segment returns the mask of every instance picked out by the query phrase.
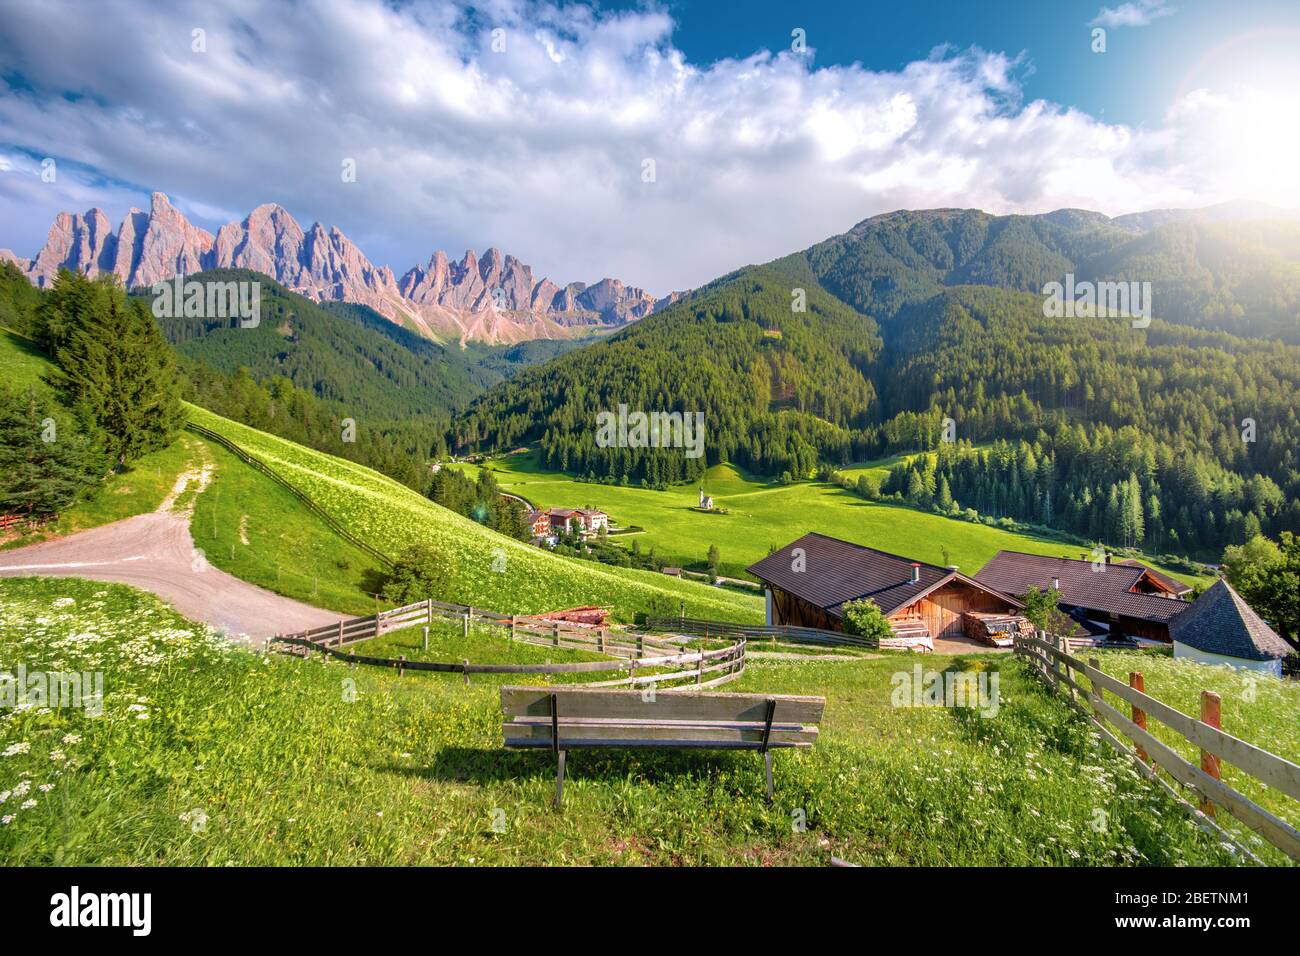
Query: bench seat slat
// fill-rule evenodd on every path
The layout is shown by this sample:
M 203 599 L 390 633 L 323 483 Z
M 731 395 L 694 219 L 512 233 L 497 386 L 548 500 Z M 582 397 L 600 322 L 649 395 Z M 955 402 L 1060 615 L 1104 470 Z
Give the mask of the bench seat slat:
M 762 721 L 731 721 L 684 719 L 658 719 L 587 717 L 565 717 L 562 712 L 558 721 L 561 727 L 584 725 L 599 726 L 662 727 L 666 728 L 681 727 L 762 729 L 767 725 Z M 552 722 L 550 716 L 540 717 L 516 717 L 504 726 L 543 726 L 549 728 Z M 774 732 L 778 730 L 799 730 L 809 726 L 798 722 L 774 721 L 772 726 Z
M 559 744 L 561 750 L 575 740 L 604 740 L 616 745 L 637 746 L 636 741 L 654 740 L 661 741 L 692 741 L 761 748 L 764 734 L 762 728 L 692 727 L 688 725 L 664 726 L 572 723 L 560 725 Z M 504 737 L 508 745 L 514 745 L 521 741 L 537 741 L 547 746 L 551 745 L 552 731 L 549 725 L 525 724 L 505 724 Z M 773 729 L 769 741 L 770 747 L 814 742 L 818 735 L 817 728 Z

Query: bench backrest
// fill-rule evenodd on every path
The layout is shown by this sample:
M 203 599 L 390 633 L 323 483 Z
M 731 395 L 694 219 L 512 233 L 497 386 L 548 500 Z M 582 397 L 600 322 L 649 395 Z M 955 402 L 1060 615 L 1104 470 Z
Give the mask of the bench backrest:
M 816 739 L 825 703 L 824 697 L 726 693 L 657 693 L 652 700 L 643 698 L 641 691 L 598 689 L 549 688 L 544 686 L 502 686 L 501 693 L 506 744 L 513 746 L 554 746 L 553 727 L 558 726 L 561 746 L 716 746 L 724 748 L 757 749 L 766 742 L 769 747 L 810 746 Z M 558 704 L 558 716 L 552 713 L 552 697 Z

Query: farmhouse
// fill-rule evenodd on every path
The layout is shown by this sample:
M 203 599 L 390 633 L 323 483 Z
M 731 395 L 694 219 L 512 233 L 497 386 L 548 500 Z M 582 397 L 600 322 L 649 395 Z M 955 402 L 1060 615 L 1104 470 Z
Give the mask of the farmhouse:
M 1175 658 L 1185 658 L 1203 663 L 1225 665 L 1281 676 L 1283 658 L 1295 650 L 1257 616 L 1226 580 L 1220 579 L 1189 605 L 1170 625 Z
M 1169 643 L 1169 623 L 1189 606 L 1181 599 L 1190 588 L 1136 561 L 1091 561 L 1000 551 L 974 576 L 979 582 L 1004 593 L 1021 597 L 1032 589 L 1046 590 L 1054 588 L 1060 593 L 1059 608 L 1078 622 L 1083 629 L 1098 638 L 1135 638 Z
M 578 533 L 584 537 L 608 528 L 609 519 L 607 514 L 597 509 L 587 508 L 572 509 L 568 508 L 553 508 L 545 513 L 549 523 L 548 534 L 558 534 L 568 531 L 576 520 Z
M 767 597 L 767 623 L 843 630 L 843 604 L 858 599 L 873 599 L 890 621 L 900 646 L 933 648 L 934 638 L 972 637 L 1010 644 L 1010 633 L 1033 630 L 1019 612 L 1023 607 L 1018 601 L 951 568 L 944 568 L 811 532 L 751 566 L 747 569 L 764 583 Z

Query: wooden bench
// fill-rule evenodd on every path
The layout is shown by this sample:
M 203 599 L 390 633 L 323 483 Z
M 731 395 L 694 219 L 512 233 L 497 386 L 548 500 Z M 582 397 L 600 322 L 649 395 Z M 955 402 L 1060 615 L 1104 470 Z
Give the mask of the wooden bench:
M 726 693 L 659 693 L 649 700 L 640 691 L 504 685 L 501 689 L 505 746 L 516 748 L 548 748 L 557 755 L 556 806 L 561 804 L 567 750 L 587 748 L 657 748 L 761 751 L 764 755 L 768 801 L 774 799 L 771 750 L 778 747 L 810 747 L 816 742 L 825 697 Z

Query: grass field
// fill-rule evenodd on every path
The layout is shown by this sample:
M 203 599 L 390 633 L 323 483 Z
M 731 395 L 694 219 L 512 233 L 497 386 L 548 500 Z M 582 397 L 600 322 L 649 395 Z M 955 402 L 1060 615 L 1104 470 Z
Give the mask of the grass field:
M 1059 865 L 1228 864 L 1232 855 L 1195 826 L 1007 657 L 925 658 L 926 667 L 1000 667 L 1000 709 L 987 720 L 963 709 L 892 707 L 893 677 L 919 660 L 897 653 L 860 661 L 754 661 L 734 690 L 825 694 L 823 736 L 812 750 L 775 755 L 776 802 L 763 801 L 762 761 L 753 753 L 582 751 L 571 758 L 563 813 L 549 808 L 554 772 L 551 754 L 502 750 L 498 679 L 409 674 L 256 654 L 224 644 L 140 591 L 91 581 L 0 579 L 0 669 L 101 670 L 106 676 L 104 716 L 37 707 L 4 712 L 0 727 L 0 863 L 181 865 L 364 864 L 826 864 L 832 854 L 865 865 Z M 1095 828 L 1098 808 L 1106 810 L 1106 826 Z
M 539 507 L 573 507 L 591 505 L 606 511 L 619 526 L 639 526 L 642 551 L 654 545 L 657 554 L 676 564 L 703 563 L 711 544 L 719 548 L 724 573 L 735 575 L 767 554 L 772 546 L 780 547 L 812 530 L 942 566 L 955 563 L 967 574 L 975 574 L 999 549 L 1077 558 L 1081 550 L 1078 544 L 951 519 L 900 504 L 870 502 L 832 485 L 806 481 L 788 486 L 749 477 L 730 465 L 713 466 L 707 473 L 704 489 L 727 514 L 697 512 L 698 488 L 678 486 L 662 491 L 575 481 L 571 476 L 540 470 L 536 451 L 491 460 L 489 464 L 503 489 L 525 497 Z M 846 474 L 870 473 L 882 478 L 900 456 L 841 469 Z M 477 466 L 462 465 L 468 474 L 477 475 Z M 1196 579 L 1170 571 L 1175 576 L 1192 584 Z M 633 536 L 616 536 L 615 540 L 628 544 Z
M 586 604 L 611 605 L 618 620 L 630 621 L 636 612 L 676 614 L 684 603 L 688 616 L 753 622 L 762 619 L 762 598 L 650 572 L 611 568 L 592 562 L 558 556 L 500 534 L 439 506 L 401 484 L 363 466 L 300 446 L 190 406 L 191 418 L 243 447 L 312 499 L 355 536 L 394 558 L 414 541 L 429 542 L 447 555 L 453 570 L 439 599 L 512 613 L 526 614 Z M 257 583 L 266 583 L 265 567 L 283 568 L 303 559 L 287 540 L 268 535 Z M 218 519 L 218 534 L 230 535 L 231 510 L 223 522 Z M 231 553 L 229 542 L 212 552 L 218 556 Z
M 34 385 L 40 390 L 47 390 L 41 378 L 52 367 L 46 357 L 28 340 L 7 329 L 0 327 L 0 381 L 12 388 L 24 389 Z
M 374 594 L 385 566 L 371 555 L 341 538 L 321 519 L 284 488 L 215 443 L 202 442 L 204 450 L 216 469 L 210 484 L 196 499 L 190 530 L 196 545 L 213 565 L 237 577 L 305 603 L 357 616 L 375 612 Z

